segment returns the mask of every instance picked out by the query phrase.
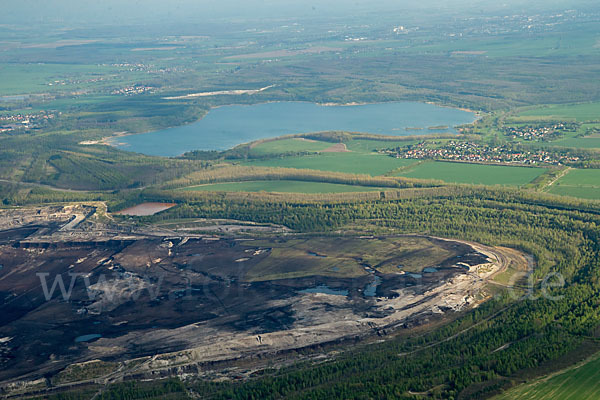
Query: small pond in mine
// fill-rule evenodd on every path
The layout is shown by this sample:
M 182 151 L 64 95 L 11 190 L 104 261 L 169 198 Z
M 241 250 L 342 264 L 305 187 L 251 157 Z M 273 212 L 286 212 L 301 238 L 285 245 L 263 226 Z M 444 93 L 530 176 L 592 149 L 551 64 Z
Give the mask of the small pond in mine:
M 103 336 L 100 334 L 86 334 L 88 335 L 83 335 L 76 338 L 75 337 L 75 342 L 78 343 L 82 343 L 89 342 L 100 338 Z
M 306 289 L 300 291 L 300 293 L 318 293 L 334 295 L 346 296 L 349 294 L 348 290 L 339 290 L 333 289 L 329 287 L 326 285 L 320 285 L 315 287 Z

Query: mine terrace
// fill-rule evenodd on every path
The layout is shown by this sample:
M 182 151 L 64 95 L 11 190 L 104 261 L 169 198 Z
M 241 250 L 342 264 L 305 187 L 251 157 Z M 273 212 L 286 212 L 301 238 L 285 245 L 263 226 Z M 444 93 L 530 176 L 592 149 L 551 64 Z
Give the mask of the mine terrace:
M 464 242 L 417 235 L 372 237 L 309 237 L 294 233 L 275 237 L 191 235 L 173 231 L 125 230 L 97 217 L 98 204 L 22 209 L 0 213 L 0 311 L 4 319 L 0 331 L 1 381 L 35 382 L 46 374 L 53 375 L 65 367 L 98 359 L 113 363 L 125 377 L 133 364 L 136 376 L 154 376 L 181 368 L 203 374 L 221 373 L 218 364 L 234 360 L 264 358 L 299 349 L 383 336 L 449 316 L 477 305 L 486 299 L 485 284 L 510 263 L 527 264 L 521 253 Z

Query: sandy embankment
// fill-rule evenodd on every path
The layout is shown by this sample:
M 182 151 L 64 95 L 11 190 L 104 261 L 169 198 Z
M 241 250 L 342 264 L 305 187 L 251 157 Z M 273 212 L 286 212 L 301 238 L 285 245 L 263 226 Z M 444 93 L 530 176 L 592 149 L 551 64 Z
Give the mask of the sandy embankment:
M 217 91 L 205 92 L 193 93 L 181 96 L 164 97 L 163 99 L 168 100 L 174 100 L 187 99 L 201 97 L 205 97 L 221 95 L 242 95 L 247 94 L 251 95 L 259 93 L 269 89 L 277 85 L 271 85 L 258 89 L 241 89 L 233 90 Z

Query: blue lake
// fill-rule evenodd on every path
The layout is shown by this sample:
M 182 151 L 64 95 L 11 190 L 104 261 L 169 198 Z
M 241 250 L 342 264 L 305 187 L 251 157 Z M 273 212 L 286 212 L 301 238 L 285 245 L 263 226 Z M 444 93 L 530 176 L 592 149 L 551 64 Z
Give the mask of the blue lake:
M 425 103 L 407 102 L 384 103 L 350 106 L 324 106 L 303 102 L 277 102 L 252 105 L 237 105 L 225 106 L 213 109 L 202 119 L 192 124 L 158 131 L 115 138 L 111 140 L 112 144 L 122 149 L 151 155 L 176 156 L 192 150 L 223 150 L 260 139 L 276 137 L 287 134 L 306 133 L 337 130 L 399 136 L 414 135 L 448 132 L 455 132 L 454 126 L 471 123 L 477 118 L 474 113 L 457 109 L 441 107 Z M 433 130 L 428 128 L 448 125 L 449 129 Z M 406 128 L 421 128 L 407 130 Z

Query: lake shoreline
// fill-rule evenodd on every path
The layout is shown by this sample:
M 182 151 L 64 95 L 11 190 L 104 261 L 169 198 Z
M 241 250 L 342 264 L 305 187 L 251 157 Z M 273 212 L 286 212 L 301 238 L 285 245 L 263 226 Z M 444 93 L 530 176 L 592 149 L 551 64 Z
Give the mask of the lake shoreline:
M 130 143 L 117 141 L 118 139 L 130 136 L 144 135 L 177 128 L 181 128 L 201 122 L 211 111 L 227 107 L 237 106 L 242 107 L 250 107 L 273 104 L 292 103 L 315 105 L 319 107 L 351 107 L 375 105 L 406 104 L 414 104 L 429 105 L 442 108 L 466 112 L 473 114 L 473 121 L 461 125 L 468 125 L 477 122 L 481 117 L 481 112 L 468 109 L 439 104 L 433 102 L 413 101 L 366 102 L 332 103 L 319 103 L 307 101 L 274 100 L 249 104 L 241 104 L 233 103 L 220 105 L 212 107 L 198 119 L 191 122 L 179 125 L 171 126 L 145 132 L 116 132 L 112 135 L 104 137 L 98 140 L 82 142 L 79 144 L 88 145 L 105 145 L 118 148 L 124 151 L 129 151 L 144 154 L 143 152 L 127 149 Z M 289 135 L 301 135 L 319 132 L 323 132 L 323 130 L 316 130 L 312 131 L 291 133 L 286 133 L 275 136 L 255 139 L 248 141 L 242 141 L 225 149 L 214 151 L 224 151 L 228 150 L 262 140 L 272 140 Z M 145 154 L 154 156 L 171 158 L 179 157 L 191 149 L 175 155 L 159 155 Z M 390 136 L 397 136 L 381 133 L 375 133 L 366 131 L 362 133 L 368 133 L 373 135 Z M 413 135 L 397 135 L 400 137 L 408 137 Z M 455 125 L 448 128 L 454 129 L 460 125 Z M 351 130 L 354 132 L 362 132 L 359 130 Z M 339 129 L 345 131 L 351 131 L 344 129 Z M 424 130 L 429 128 L 425 127 Z

